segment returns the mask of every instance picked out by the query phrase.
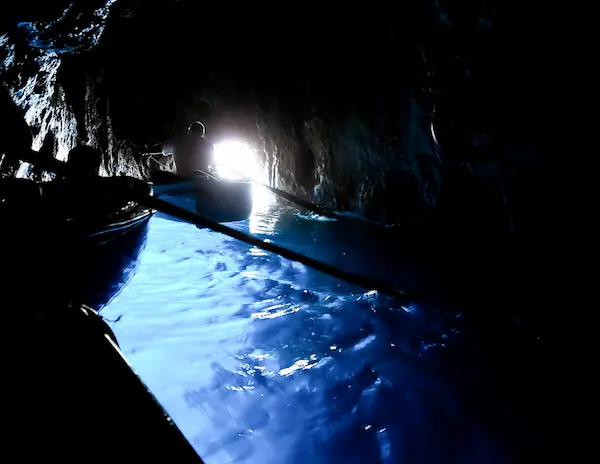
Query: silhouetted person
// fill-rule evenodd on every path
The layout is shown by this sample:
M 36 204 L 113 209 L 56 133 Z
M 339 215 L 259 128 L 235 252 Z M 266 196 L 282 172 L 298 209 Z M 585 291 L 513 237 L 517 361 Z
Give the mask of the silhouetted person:
M 99 176 L 100 167 L 102 160 L 102 154 L 100 150 L 86 145 L 78 145 L 69 151 L 67 164 L 68 168 L 67 175 L 62 177 L 72 179 L 70 180 L 87 179 Z
M 204 138 L 205 134 L 205 127 L 201 122 L 197 121 L 190 124 L 187 133 L 176 136 L 164 143 L 162 149 L 163 155 L 173 154 L 177 174 L 186 177 L 194 174 L 195 170 L 200 170 L 208 172 L 208 166 L 213 162 L 214 152 L 214 148 L 213 144 Z
M 58 175 L 56 181 L 48 184 L 44 189 L 44 195 L 47 201 L 55 208 L 68 211 L 85 211 L 90 201 L 103 197 L 107 193 L 99 191 L 98 184 L 99 170 L 102 158 L 101 152 L 97 149 L 84 145 L 77 145 L 69 151 L 68 159 L 63 169 Z
M 102 151 L 86 145 L 76 145 L 69 153 L 66 167 L 59 177 L 56 182 L 50 183 L 44 188 L 46 198 L 56 209 L 60 209 L 68 214 L 74 214 L 79 217 L 100 218 L 105 214 L 109 215 L 116 211 L 129 202 L 133 201 L 141 195 L 145 196 L 150 193 L 150 187 L 146 182 L 126 175 L 114 176 L 100 176 L 100 168 L 102 161 Z

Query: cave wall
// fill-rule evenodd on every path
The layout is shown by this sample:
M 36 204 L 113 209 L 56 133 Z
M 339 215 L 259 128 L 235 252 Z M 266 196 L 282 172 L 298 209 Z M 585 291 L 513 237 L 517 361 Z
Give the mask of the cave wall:
M 64 93 L 60 87 L 56 85 L 56 77 L 60 66 L 60 62 L 57 56 L 48 56 L 36 49 L 19 47 L 15 44 L 10 43 L 8 39 L 4 37 L 0 58 L 3 64 L 2 73 L 3 80 L 14 102 L 23 112 L 22 117 L 30 129 L 30 133 L 21 135 L 18 142 L 26 148 L 32 148 L 38 152 L 46 139 L 51 145 L 50 149 L 58 159 L 65 159 L 70 148 L 74 145 L 76 134 L 74 116 L 65 103 Z M 11 163 L 13 168 L 20 166 L 16 161 Z M 25 165 L 21 171 L 24 176 L 27 172 Z M 49 133 L 53 134 L 53 138 L 46 138 Z M 3 169 L 9 169 L 6 162 Z
M 540 115 L 534 79 L 521 77 L 534 68 L 537 47 L 509 35 L 519 30 L 512 18 L 517 9 L 483 0 L 464 3 L 448 1 L 407 2 L 392 9 L 376 8 L 317 14 L 310 5 L 278 11 L 275 7 L 237 7 L 235 16 L 221 6 L 193 1 L 158 0 L 154 2 L 120 0 L 111 4 L 103 33 L 92 46 L 73 52 L 73 47 L 56 52 L 23 46 L 14 30 L 1 49 L 6 56 L 3 76 L 33 131 L 37 148 L 53 133 L 54 152 L 61 158 L 78 141 L 102 149 L 105 173 L 146 177 L 149 168 L 141 156 L 145 146 L 152 146 L 185 129 L 191 120 L 200 119 L 207 125 L 208 139 L 243 138 L 257 147 L 267 167 L 270 184 L 335 208 L 353 211 L 388 224 L 426 224 L 442 205 L 461 203 L 503 178 L 523 218 L 535 207 L 535 183 L 527 183 L 541 158 L 532 121 Z M 463 183 L 464 174 L 443 166 L 434 152 L 429 132 L 430 116 L 436 100 L 466 101 L 464 87 L 480 89 L 471 99 L 503 133 L 507 162 L 499 166 L 478 166 L 468 174 L 471 191 L 448 202 L 444 186 L 453 182 Z M 469 221 L 487 206 L 476 202 L 462 214 Z M 521 24 L 530 25 L 520 9 Z M 468 75 L 458 86 L 455 76 Z M 453 205 L 445 216 L 453 218 Z
M 30 133 L 22 138 L 20 149 L 31 148 L 44 154 L 49 153 L 63 161 L 67 159 L 69 150 L 77 144 L 86 144 L 99 149 L 103 154 L 101 173 L 105 175 L 130 175 L 140 178 L 147 176 L 148 165 L 141 160 L 138 149 L 127 142 L 115 137 L 109 112 L 110 103 L 106 98 L 106 86 L 100 64 L 92 62 L 89 55 L 75 56 L 41 52 L 34 48 L 27 49 L 22 57 L 15 56 L 14 46 L 9 45 L 3 51 L 3 80 L 14 102 L 22 111 L 22 115 L 29 128 Z M 37 178 L 38 173 L 28 164 L 15 159 L 11 162 L 4 162 L 1 168 L 5 174 L 12 173 L 21 177 Z M 22 72 L 25 65 L 28 72 Z
M 104 21 L 114 1 L 94 0 L 86 3 L 56 3 L 52 8 L 32 9 L 16 8 L 14 21 L 26 19 L 39 22 L 21 23 L 21 28 L 15 27 L 15 23 L 2 23 L 4 33 L 0 39 L 0 73 L 2 84 L 22 114 L 13 113 L 11 119 L 23 119 L 29 129 L 29 133 L 16 121 L 10 127 L 18 126 L 23 135 L 11 144 L 13 152 L 25 151 L 30 147 L 45 156 L 53 156 L 61 160 L 67 160 L 69 150 L 77 144 L 86 144 L 100 149 L 103 154 L 102 175 L 127 174 L 142 178 L 146 173 L 145 168 L 135 150 L 126 142 L 115 137 L 113 133 L 101 64 L 93 61 L 94 53 L 90 53 L 103 32 Z M 31 166 L 14 157 L 6 157 L 0 165 L 0 174 L 42 179 L 41 173 Z M 3 105 L 3 112 L 8 108 L 13 111 L 8 105 Z M 7 132 L 2 138 L 11 138 Z M 44 179 L 52 179 L 49 174 Z
M 339 21 L 327 16 L 300 16 L 291 21 L 287 18 L 270 22 L 241 14 L 223 21 L 206 21 L 204 17 L 219 17 L 218 13 L 194 2 L 161 2 L 150 4 L 124 2 L 116 5 L 102 40 L 95 52 L 102 57 L 111 107 L 111 118 L 116 136 L 139 145 L 155 143 L 186 128 L 190 120 L 201 119 L 207 125 L 207 138 L 214 140 L 235 136 L 245 138 L 259 148 L 267 167 L 272 185 L 337 208 L 354 211 L 388 223 L 402 221 L 416 222 L 431 213 L 439 183 L 440 169 L 433 152 L 428 132 L 429 103 L 422 98 L 426 69 L 420 52 L 418 39 L 407 25 L 415 17 L 408 15 L 397 20 L 393 31 L 381 22 L 382 17 L 360 18 L 353 14 Z

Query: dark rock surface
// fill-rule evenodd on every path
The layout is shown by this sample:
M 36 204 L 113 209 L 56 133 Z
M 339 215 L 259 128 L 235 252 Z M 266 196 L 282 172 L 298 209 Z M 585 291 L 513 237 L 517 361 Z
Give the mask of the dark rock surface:
M 144 177 L 149 169 L 140 156 L 144 149 L 185 129 L 190 120 L 202 119 L 212 142 L 234 137 L 246 139 L 260 150 L 273 186 L 389 224 L 435 225 L 453 233 L 477 235 L 491 230 L 528 236 L 535 232 L 532 215 L 540 206 L 541 132 L 545 113 L 535 83 L 540 74 L 541 40 L 530 41 L 532 22 L 524 10 L 487 0 L 463 2 L 441 1 L 405 2 L 392 8 L 360 8 L 328 13 L 306 5 L 285 7 L 215 5 L 192 1 L 158 0 L 154 1 L 76 2 L 64 13 L 59 1 L 55 12 L 14 8 L 2 20 L 2 74 L 13 99 L 24 111 L 37 150 L 52 132 L 54 151 L 61 159 L 78 140 L 103 150 L 105 174 L 125 173 Z M 435 109 L 443 151 L 436 151 L 428 129 Z M 468 149 L 476 137 L 492 141 L 482 149 Z M 4 162 L 3 173 L 15 171 Z M 17 28 L 16 21 L 29 22 Z

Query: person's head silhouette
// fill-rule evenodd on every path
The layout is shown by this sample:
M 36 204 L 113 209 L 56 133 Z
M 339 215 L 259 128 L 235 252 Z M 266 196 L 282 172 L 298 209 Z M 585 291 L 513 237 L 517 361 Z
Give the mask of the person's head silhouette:
M 196 134 L 202 136 L 200 137 L 204 137 L 206 132 L 204 124 L 199 121 L 194 121 L 189 125 L 188 130 L 188 134 Z

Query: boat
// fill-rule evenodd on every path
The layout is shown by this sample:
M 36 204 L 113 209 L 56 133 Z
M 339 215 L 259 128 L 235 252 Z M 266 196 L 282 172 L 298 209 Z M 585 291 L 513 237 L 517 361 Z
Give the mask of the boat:
M 10 179 L 1 181 L 4 185 L 0 213 L 1 220 L 0 241 L 4 266 L 11 269 L 10 276 L 2 284 L 5 288 L 43 302 L 43 307 L 48 308 L 51 302 L 61 305 L 72 300 L 87 304 L 99 310 L 118 294 L 135 273 L 139 256 L 145 245 L 149 220 L 156 211 L 110 193 L 113 186 L 123 180 L 115 181 L 111 178 L 102 178 L 92 183 L 101 184 L 100 188 L 84 188 L 59 182 L 46 182 L 38 183 L 21 179 Z
M 5 410 L 12 424 L 5 437 L 5 451 L 31 461 L 52 459 L 65 461 L 158 460 L 202 464 L 202 460 L 130 365 L 120 349 L 115 335 L 96 310 L 82 302 L 95 301 L 99 304 L 112 296 L 125 279 L 144 244 L 149 221 L 155 211 L 128 200 L 130 194 L 121 190 L 130 182 L 122 178 L 85 179 L 85 183 L 55 181 L 38 183 L 23 179 L 0 179 L 0 254 L 5 272 L 0 282 L 4 322 L 7 329 L 4 339 L 6 351 L 10 353 L 3 365 L 8 398 Z M 137 188 L 146 188 L 137 180 Z
M 230 222 L 244 220 L 250 217 L 253 205 L 252 194 L 252 183 L 248 180 L 234 180 L 219 177 L 216 173 L 208 173 L 200 171 L 189 177 L 183 177 L 167 171 L 152 171 L 150 179 L 155 196 L 208 219 L 218 222 Z M 168 219 L 178 221 L 178 219 L 168 216 L 162 216 Z
M 3 367 L 7 399 L 4 410 L 12 423 L 4 435 L 4 451 L 16 453 L 24 460 L 33 462 L 51 459 L 67 462 L 91 461 L 106 462 L 114 461 L 147 462 L 155 461 L 202 464 L 202 460 L 169 416 L 130 365 L 119 347 L 113 332 L 96 311 L 86 305 L 70 304 L 55 307 L 51 314 L 41 312 L 37 304 L 26 298 L 17 303 L 14 311 L 7 316 L 10 329 L 4 338 L 9 353 Z

